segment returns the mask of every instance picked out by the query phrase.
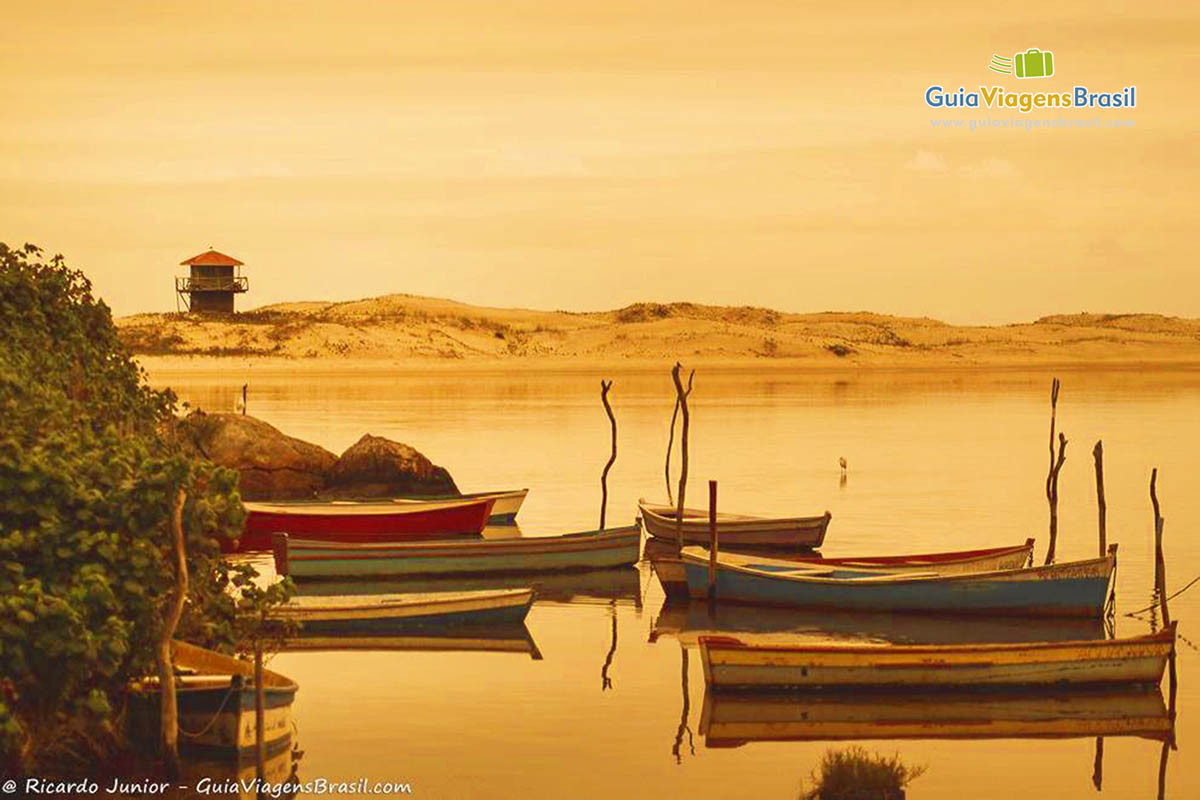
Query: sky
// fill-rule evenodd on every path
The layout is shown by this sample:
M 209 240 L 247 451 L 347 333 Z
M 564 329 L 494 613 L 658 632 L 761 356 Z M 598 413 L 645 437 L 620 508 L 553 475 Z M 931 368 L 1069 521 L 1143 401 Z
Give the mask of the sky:
M 1195 60 L 1200 4 L 1172 2 L 836 3 L 579 0 L 404 2 L 22 2 L 0 0 L 0 242 L 38 244 L 84 269 L 117 315 L 175 309 L 173 278 L 185 258 L 212 247 L 244 260 L 251 285 L 239 308 L 296 300 L 343 300 L 398 292 L 451 298 L 481 305 L 577 310 L 610 309 L 642 300 L 766 306 L 788 311 L 867 310 L 990 325 L 1063 312 L 1152 312 L 1200 318 L 1200 284 L 1192 248 L 1200 159 Z M 1137 108 L 1042 112 L 928 108 L 924 91 L 934 83 L 952 90 L 997 85 L 1011 91 L 1137 90 Z M 1061 119 L 1132 120 L 1133 127 L 1040 129 L 940 127 L 933 120 Z M 1052 78 L 1023 80 L 987 71 L 992 54 L 1009 55 L 1035 47 L 1055 53 Z

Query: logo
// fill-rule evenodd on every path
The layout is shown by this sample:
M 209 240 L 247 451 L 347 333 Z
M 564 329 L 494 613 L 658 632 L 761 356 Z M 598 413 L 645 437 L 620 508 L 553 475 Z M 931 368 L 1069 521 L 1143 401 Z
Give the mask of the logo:
M 1086 85 L 1073 85 L 1069 90 L 1039 91 L 1011 90 L 999 85 L 980 85 L 976 90 L 961 86 L 956 90 L 945 88 L 945 84 L 934 84 L 927 87 L 924 96 L 925 104 L 931 108 L 945 109 L 958 108 L 985 108 L 999 110 L 1011 109 L 1023 113 L 1046 109 L 1078 109 L 1089 108 L 1112 109 L 1131 109 L 1137 106 L 1137 86 L 1130 85 L 1105 91 L 1094 91 Z M 993 72 L 1021 79 L 1049 78 L 1057 75 L 1053 51 L 1030 48 L 1009 57 L 993 54 L 987 68 Z
M 1031 48 L 1023 53 L 1016 53 L 1011 59 L 994 53 L 987 69 L 1001 74 L 1012 75 L 1020 79 L 1040 78 L 1051 77 L 1054 73 L 1054 60 L 1052 51 L 1042 51 L 1036 48 Z

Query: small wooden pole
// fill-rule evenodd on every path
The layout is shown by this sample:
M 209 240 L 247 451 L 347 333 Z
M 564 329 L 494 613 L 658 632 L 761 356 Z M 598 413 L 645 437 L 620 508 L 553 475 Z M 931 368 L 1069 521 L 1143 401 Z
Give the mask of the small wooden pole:
M 668 501 L 668 505 L 674 505 L 674 495 L 671 485 L 670 464 L 674 441 L 675 427 L 680 407 L 680 403 L 678 395 L 675 400 L 674 408 L 670 424 L 668 444 L 665 461 L 665 478 Z
M 242 388 L 242 414 L 246 416 L 247 410 L 247 406 L 248 384 L 244 384 Z
M 188 590 L 188 577 L 182 516 L 187 494 L 183 489 L 178 489 L 172 510 L 171 524 L 175 579 L 157 644 L 157 655 L 160 689 L 160 719 L 162 747 L 167 775 L 172 780 L 178 779 L 180 771 L 178 745 L 178 712 L 174 673 L 171 652 L 171 643 L 182 614 Z
M 717 564 L 719 545 L 717 519 L 717 481 L 709 479 L 709 523 L 710 545 L 708 579 L 709 579 L 708 592 L 710 600 L 715 598 L 717 593 Z
M 1168 607 L 1168 603 L 1165 574 L 1165 559 L 1163 549 L 1163 529 L 1165 521 L 1160 512 L 1160 507 L 1156 492 L 1157 468 L 1153 468 L 1150 484 L 1150 494 L 1154 515 L 1155 547 L 1155 590 L 1159 597 L 1160 608 L 1164 627 L 1169 627 L 1171 623 Z
M 1061 432 L 1058 433 L 1058 448 L 1056 454 L 1055 445 L 1056 416 L 1057 402 L 1062 383 L 1055 377 L 1052 382 L 1051 401 L 1052 412 L 1051 416 L 1049 450 L 1050 456 L 1050 464 L 1045 487 L 1050 512 L 1048 549 L 1045 563 L 1049 565 L 1055 562 L 1058 522 L 1057 510 L 1058 502 L 1058 478 L 1064 462 L 1067 440 Z
M 1103 737 L 1097 737 L 1095 741 L 1095 751 L 1092 780 L 1094 786 L 1097 791 L 1102 791 L 1103 769 L 1103 749 L 1104 741 Z
M 677 362 L 672 369 L 672 375 L 682 416 L 681 435 L 681 470 L 679 482 L 677 505 L 676 536 L 678 549 L 683 550 L 683 525 L 686 489 L 689 463 L 688 440 L 690 425 L 690 415 L 687 400 L 692 388 L 695 371 L 690 372 L 686 389 L 685 389 L 680 378 L 681 364 Z
M 608 495 L 606 482 L 607 476 L 617 457 L 617 426 L 614 414 L 608 399 L 608 393 L 612 386 L 612 381 L 601 380 L 601 400 L 611 425 L 611 454 L 602 472 L 601 479 L 602 497 L 599 528 L 602 532 L 605 528 L 607 499 Z
M 259 788 L 259 796 L 262 797 L 262 787 L 265 775 L 265 693 L 263 683 L 263 650 L 261 640 L 255 637 L 254 667 L 255 725 L 256 776 Z
M 1103 558 L 1107 553 L 1106 532 L 1106 503 L 1104 487 L 1103 464 L 1103 450 L 1102 441 L 1098 440 L 1095 445 L 1093 451 L 1095 466 L 1098 515 L 1099 557 Z

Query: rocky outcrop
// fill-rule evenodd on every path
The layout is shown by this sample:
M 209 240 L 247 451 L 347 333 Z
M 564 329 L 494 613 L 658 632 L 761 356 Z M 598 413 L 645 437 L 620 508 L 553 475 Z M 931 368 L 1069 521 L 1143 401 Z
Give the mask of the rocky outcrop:
M 284 500 L 382 497 L 409 494 L 457 494 L 458 490 L 450 474 L 411 446 L 367 434 L 339 457 L 317 445 L 286 435 L 268 423 L 247 414 L 194 412 L 179 422 L 178 432 L 183 441 L 201 455 L 219 465 L 238 470 L 240 474 L 240 492 L 244 500 Z
M 457 494 L 458 490 L 451 476 L 444 468 L 434 465 L 428 458 L 412 447 L 367 433 L 342 454 L 328 471 L 325 493 L 332 497 L 377 497 L 412 494 Z
M 327 472 L 338 460 L 334 454 L 317 445 L 286 435 L 271 425 L 252 416 L 230 413 L 207 413 L 196 411 L 182 421 L 181 428 L 186 439 L 202 455 L 217 464 L 237 470 L 241 474 L 240 491 L 244 500 L 277 500 L 314 498 L 324 488 Z

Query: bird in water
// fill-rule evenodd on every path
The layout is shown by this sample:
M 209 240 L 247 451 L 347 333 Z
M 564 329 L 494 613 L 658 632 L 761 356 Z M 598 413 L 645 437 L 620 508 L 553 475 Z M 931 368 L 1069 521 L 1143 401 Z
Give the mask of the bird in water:
M 847 461 L 845 457 L 839 457 L 839 464 L 843 475 L 847 472 Z

